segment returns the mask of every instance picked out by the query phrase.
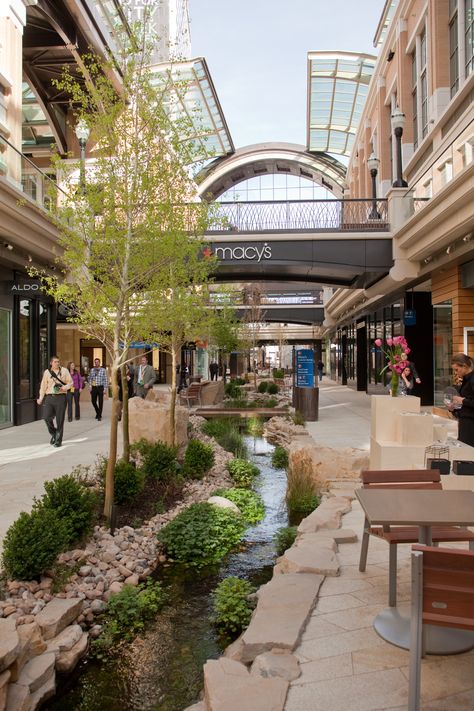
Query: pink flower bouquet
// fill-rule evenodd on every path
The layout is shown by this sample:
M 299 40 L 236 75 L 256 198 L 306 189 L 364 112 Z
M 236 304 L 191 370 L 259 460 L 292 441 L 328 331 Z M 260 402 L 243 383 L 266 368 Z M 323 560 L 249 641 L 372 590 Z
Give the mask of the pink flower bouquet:
M 409 366 L 408 356 L 411 350 L 408 346 L 406 339 L 402 336 L 394 336 L 396 337 L 386 339 L 385 342 L 381 339 L 376 339 L 374 342 L 377 347 L 381 349 L 382 353 L 386 356 L 388 362 L 381 372 L 382 373 L 389 369 L 392 372 L 391 385 L 391 395 L 396 397 L 398 389 L 399 377 L 405 368 Z

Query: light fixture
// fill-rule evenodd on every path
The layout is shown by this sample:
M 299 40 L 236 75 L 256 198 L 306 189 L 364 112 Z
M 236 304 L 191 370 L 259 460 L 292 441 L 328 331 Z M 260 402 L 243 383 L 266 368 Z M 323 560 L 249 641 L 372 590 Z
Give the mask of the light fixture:
M 10 251 L 13 251 L 14 248 L 12 244 L 7 242 L 4 243 L 4 248 Z
M 85 120 L 81 118 L 77 123 L 75 129 L 75 133 L 78 140 L 81 145 L 82 141 L 85 145 L 88 139 L 90 134 L 90 130 Z
M 422 261 L 426 264 L 429 264 L 432 260 L 432 256 L 427 256 L 429 257 L 427 257 Z
M 376 156 L 374 151 L 370 156 L 367 161 L 367 165 L 369 169 L 372 181 L 372 207 L 371 211 L 369 215 L 369 219 L 380 219 L 381 216 L 377 209 L 376 181 L 376 179 L 380 162 Z
M 452 253 L 454 250 L 454 245 L 449 245 L 446 250 L 446 254 L 448 255 Z
M 472 233 L 469 233 L 463 237 L 463 242 L 466 243 L 470 242 L 472 239 Z
M 403 179 L 402 172 L 402 154 L 401 141 L 406 121 L 405 115 L 398 106 L 396 106 L 391 117 L 391 124 L 396 140 L 396 160 L 397 178 L 393 183 L 393 187 L 408 187 L 408 183 Z

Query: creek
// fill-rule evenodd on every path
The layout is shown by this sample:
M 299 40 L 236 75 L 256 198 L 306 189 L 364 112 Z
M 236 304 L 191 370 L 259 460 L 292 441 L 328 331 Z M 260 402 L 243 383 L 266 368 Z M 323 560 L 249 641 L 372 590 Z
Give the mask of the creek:
M 246 529 L 243 546 L 224 560 L 220 567 L 197 572 L 172 565 L 161 569 L 156 577 L 161 581 L 167 593 L 167 604 L 153 622 L 147 624 L 146 631 L 124 648 L 116 658 L 102 662 L 88 661 L 78 665 L 74 673 L 59 685 L 57 697 L 46 707 L 50 711 L 181 711 L 198 700 L 203 684 L 202 666 L 208 658 L 219 658 L 226 644 L 219 638 L 212 624 L 212 594 L 219 581 L 231 575 L 248 579 L 257 587 L 270 580 L 276 556 L 274 538 L 277 531 L 289 523 L 285 504 L 286 471 L 271 467 L 271 457 L 274 447 L 261 438 L 245 436 L 249 459 L 261 470 L 254 487 L 263 499 L 266 511 L 263 521 Z

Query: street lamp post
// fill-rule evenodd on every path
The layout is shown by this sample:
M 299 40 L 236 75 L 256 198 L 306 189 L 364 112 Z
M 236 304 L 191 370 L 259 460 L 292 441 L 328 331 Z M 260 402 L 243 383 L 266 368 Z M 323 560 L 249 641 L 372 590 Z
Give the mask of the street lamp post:
M 397 105 L 391 117 L 391 121 L 392 129 L 395 135 L 396 141 L 396 158 L 397 178 L 393 183 L 393 187 L 408 187 L 408 183 L 402 178 L 402 158 L 401 139 L 402 137 L 406 119 L 405 115 Z
M 85 188 L 85 169 L 86 149 L 86 145 L 90 134 L 90 130 L 84 119 L 80 119 L 76 125 L 75 129 L 75 133 L 79 143 L 80 149 L 80 192 L 84 194 Z
M 372 209 L 369 215 L 369 219 L 377 220 L 381 218 L 381 216 L 377 209 L 376 179 L 378 173 L 378 169 L 380 161 L 373 152 L 368 159 L 367 163 L 370 173 L 372 181 Z

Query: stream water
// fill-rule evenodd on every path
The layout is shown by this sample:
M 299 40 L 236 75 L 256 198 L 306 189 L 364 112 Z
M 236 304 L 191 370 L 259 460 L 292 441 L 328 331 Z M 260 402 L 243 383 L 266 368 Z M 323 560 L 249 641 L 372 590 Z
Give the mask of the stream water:
M 286 488 L 286 471 L 271 467 L 271 457 L 274 447 L 263 439 L 249 436 L 245 438 L 250 459 L 261 469 L 255 487 L 262 497 L 266 508 L 265 518 L 261 523 L 247 529 L 243 549 L 227 557 L 222 566 L 198 573 L 173 566 L 160 570 L 159 578 L 167 592 L 168 604 L 146 630 L 115 659 L 101 663 L 88 662 L 78 666 L 74 674 L 67 679 L 55 699 L 47 708 L 51 711 L 181 711 L 197 701 L 203 685 L 202 667 L 207 659 L 219 657 L 223 650 L 210 618 L 212 609 L 212 594 L 219 581 L 231 574 L 245 578 L 258 586 L 270 580 L 275 557 L 274 535 L 281 527 L 287 525 L 287 513 L 284 499 Z

